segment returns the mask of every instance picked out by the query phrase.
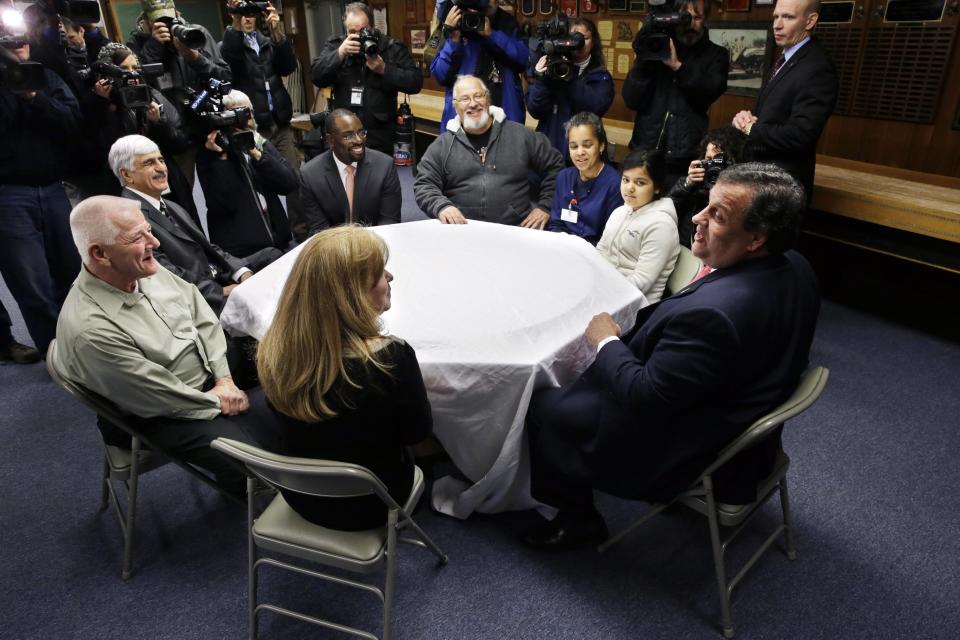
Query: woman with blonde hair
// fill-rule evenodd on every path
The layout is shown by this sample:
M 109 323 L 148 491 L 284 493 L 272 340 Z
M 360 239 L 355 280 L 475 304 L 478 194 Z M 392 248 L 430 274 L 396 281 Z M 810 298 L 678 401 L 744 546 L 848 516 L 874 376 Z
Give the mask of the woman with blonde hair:
M 378 476 L 398 502 L 405 502 L 413 483 L 414 462 L 407 448 L 432 434 L 432 414 L 414 350 L 400 338 L 381 335 L 380 315 L 390 308 L 392 274 L 384 269 L 389 251 L 378 235 L 355 225 L 327 229 L 309 240 L 297 258 L 280 297 L 275 317 L 258 349 L 257 366 L 262 388 L 272 408 L 279 414 L 283 454 L 334 460 L 362 465 Z M 326 527 L 344 530 L 361 530 L 384 525 L 387 507 L 375 496 L 347 499 L 317 498 L 282 489 L 285 500 L 305 519 Z

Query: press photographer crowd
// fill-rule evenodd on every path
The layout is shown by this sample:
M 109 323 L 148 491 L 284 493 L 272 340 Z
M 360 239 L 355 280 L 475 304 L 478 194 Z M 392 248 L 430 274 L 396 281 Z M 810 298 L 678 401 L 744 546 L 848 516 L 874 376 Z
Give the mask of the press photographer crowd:
M 404 43 L 377 30 L 372 9 L 359 1 L 344 6 L 343 35 L 329 38 L 309 67 L 313 84 L 331 90 L 330 110 L 309 115 L 316 130 L 302 135 L 291 127 L 295 104 L 282 79 L 301 67 L 272 3 L 227 0 L 230 22 L 220 40 L 166 0 L 143 0 L 135 29 L 123 45 L 104 36 L 94 0 L 43 0 L 22 5 L 0 0 L 0 218 L 0 272 L 23 316 L 34 347 L 14 342 L 6 309 L 0 309 L 0 360 L 21 363 L 37 362 L 55 337 L 64 378 L 114 400 L 123 411 L 146 418 L 154 443 L 236 485 L 237 471 L 207 445 L 219 434 L 261 445 L 261 434 L 238 419 L 255 401 L 243 391 L 262 382 L 273 409 L 294 429 L 322 421 L 344 428 L 337 454 L 364 465 L 392 460 L 383 473 L 405 474 L 395 499 L 404 501 L 412 462 L 402 449 L 430 433 L 430 409 L 412 346 L 379 332 L 379 315 L 391 307 L 384 241 L 360 227 L 400 223 L 403 200 L 399 169 L 414 163 L 411 109 L 397 95 L 421 92 L 423 73 Z M 812 33 L 819 17 L 819 0 L 779 0 L 773 8 L 773 36 L 780 54 L 752 109 L 739 112 L 728 126 L 708 131 L 708 109 L 726 90 L 731 56 L 707 36 L 710 2 L 654 0 L 633 41 L 635 60 L 622 85 L 623 103 L 635 114 L 628 154 L 615 163 L 604 119 L 616 95 L 596 24 L 590 18 L 557 16 L 524 33 L 513 14 L 491 0 L 440 0 L 422 63 L 445 93 L 440 133 L 416 162 L 412 189 L 419 210 L 443 224 L 490 222 L 573 236 L 605 260 L 652 305 L 621 343 L 619 326 L 604 312 L 595 317 L 584 334 L 597 353 L 596 376 L 534 397 L 530 412 L 533 497 L 560 509 L 559 517 L 523 537 L 532 546 L 567 548 L 595 543 L 607 534 L 588 488 L 650 485 L 652 492 L 678 489 L 704 453 L 666 441 L 657 464 L 628 466 L 662 474 L 638 479 L 601 458 L 616 449 L 616 439 L 592 443 L 589 465 L 563 430 L 589 432 L 594 415 L 610 416 L 612 434 L 636 431 L 612 386 L 645 415 L 721 434 L 699 423 L 726 405 L 699 406 L 698 383 L 710 391 L 736 379 L 728 432 L 732 434 L 749 404 L 762 414 L 792 390 L 806 362 L 818 304 L 810 266 L 792 248 L 812 185 L 816 144 L 838 95 L 833 65 Z M 217 318 L 239 286 L 308 238 L 297 258 L 265 342 L 224 337 Z M 375 455 L 350 438 L 364 411 L 375 410 L 383 431 L 413 410 L 401 398 L 417 398 L 416 424 L 397 425 Z M 668 281 L 682 255 L 697 261 L 696 277 L 671 291 Z M 628 385 L 616 371 L 646 370 Z M 193 201 L 195 176 L 206 206 Z M 525 126 L 527 112 L 539 121 L 535 130 Z M 107 443 L 118 434 L 100 424 Z

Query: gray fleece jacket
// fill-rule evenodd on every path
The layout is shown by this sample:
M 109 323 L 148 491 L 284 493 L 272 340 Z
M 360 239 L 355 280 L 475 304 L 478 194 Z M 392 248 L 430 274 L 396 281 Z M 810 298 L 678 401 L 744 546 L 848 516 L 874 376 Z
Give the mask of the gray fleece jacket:
M 463 130 L 458 116 L 447 123 L 447 131 L 438 137 L 428 148 L 419 163 L 414 189 L 417 204 L 428 216 L 436 218 L 443 209 L 451 205 L 456 206 L 466 218 L 508 224 L 519 224 L 536 205 L 549 213 L 554 193 L 557 173 L 563 168 L 563 158 L 545 136 L 507 119 L 500 108 L 491 106 L 490 113 L 494 120 L 483 162 Z M 540 178 L 537 202 L 531 203 L 531 174 Z

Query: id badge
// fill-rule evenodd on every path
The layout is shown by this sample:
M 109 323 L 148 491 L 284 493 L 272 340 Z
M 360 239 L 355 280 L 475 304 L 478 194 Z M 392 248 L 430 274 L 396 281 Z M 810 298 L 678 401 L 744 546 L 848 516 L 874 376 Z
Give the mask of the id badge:
M 350 105 L 359 107 L 363 105 L 363 87 L 357 86 L 351 89 Z
M 561 211 L 561 220 L 568 223 L 576 224 L 578 220 L 578 210 L 570 208 L 562 208 Z

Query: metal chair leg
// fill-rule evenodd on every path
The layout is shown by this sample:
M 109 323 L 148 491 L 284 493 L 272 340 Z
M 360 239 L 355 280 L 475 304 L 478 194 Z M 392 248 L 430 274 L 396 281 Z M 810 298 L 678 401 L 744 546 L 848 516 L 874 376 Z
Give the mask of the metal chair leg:
M 794 543 L 792 517 L 790 509 L 786 475 L 779 482 L 779 486 L 780 499 L 785 529 L 784 532 L 787 558 L 792 561 L 796 559 L 797 555 Z
M 139 476 L 140 452 L 140 443 L 138 438 L 133 438 L 131 445 L 131 458 L 130 475 L 128 487 L 128 500 L 124 530 L 124 546 L 121 576 L 122 580 L 128 580 L 132 573 L 131 569 L 133 544 Z
M 248 476 L 247 481 L 247 502 L 248 506 L 247 519 L 248 545 L 248 618 L 249 640 L 256 640 L 258 634 L 257 629 L 256 603 L 257 599 L 256 554 L 256 548 L 253 535 L 254 511 L 255 506 L 256 480 Z
M 397 559 L 397 531 L 398 513 L 396 509 L 390 509 L 388 513 L 387 532 L 387 561 L 384 594 L 383 640 L 390 640 L 392 629 L 392 608 Z
M 703 481 L 708 514 L 708 519 L 718 591 L 721 607 L 721 624 L 724 638 L 733 638 L 734 631 L 730 607 L 730 591 L 727 586 L 724 563 L 723 549 L 721 545 L 716 503 L 713 493 L 712 480 L 711 476 L 705 476 Z

